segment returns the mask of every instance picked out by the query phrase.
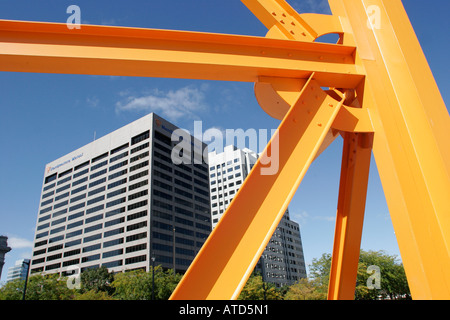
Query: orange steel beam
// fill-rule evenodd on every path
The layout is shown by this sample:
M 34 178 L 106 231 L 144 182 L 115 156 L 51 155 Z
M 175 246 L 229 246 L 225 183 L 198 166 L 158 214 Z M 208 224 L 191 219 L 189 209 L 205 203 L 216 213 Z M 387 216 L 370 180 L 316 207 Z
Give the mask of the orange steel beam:
M 221 219 L 201 249 L 172 295 L 170 299 L 236 299 L 241 291 L 285 211 L 290 201 L 338 113 L 344 101 L 339 102 L 327 95 L 315 80 L 310 79 L 304 86 L 299 98 L 288 112 L 273 137 L 227 209 L 226 213 Z M 264 175 L 265 166 L 275 159 L 270 157 L 278 148 L 278 169 L 275 174 Z
M 361 133 L 345 132 L 342 160 L 341 175 L 336 222 L 334 243 L 330 273 L 330 277 L 328 291 L 328 299 L 333 300 L 350 300 L 354 298 L 358 265 L 366 199 L 367 188 L 372 150 L 372 145 L 373 133 Z
M 313 72 L 321 85 L 354 88 L 365 77 L 354 64 L 355 47 L 350 46 L 294 41 L 247 36 L 180 31 L 83 25 L 80 29 L 68 29 L 66 24 L 33 22 L 24 22 L 0 20 L 0 71 L 31 72 L 50 72 L 61 73 L 182 78 L 256 82 L 259 76 L 267 76 L 308 79 Z
M 171 299 L 232 299 L 237 297 L 268 241 L 311 162 L 339 133 L 345 137 L 335 239 L 329 289 L 329 299 L 350 299 L 354 290 L 355 269 L 360 241 L 373 131 L 373 150 L 388 204 L 412 295 L 416 299 L 448 299 L 450 295 L 450 139 L 450 118 L 400 0 L 329 0 L 333 15 L 298 14 L 283 0 L 242 0 L 269 30 L 266 38 L 205 33 L 97 26 L 83 26 L 79 29 L 69 29 L 63 24 L 8 21 L 0 20 L 0 71 L 39 72 L 183 78 L 255 82 L 255 95 L 267 114 L 283 120 L 277 132 L 174 292 Z M 261 174 L 273 148 L 279 140 L 279 170 L 272 175 Z M 340 37 L 337 45 L 311 42 L 325 33 L 338 33 Z M 369 9 L 375 9 L 375 17 L 369 15 Z M 332 87 L 326 93 L 319 87 Z M 378 18 L 371 26 L 366 21 Z
M 329 0 L 333 14 L 340 17 L 347 32 L 353 34 L 354 42 L 358 49 L 358 56 L 355 61 L 364 68 L 367 76 L 357 91 L 361 93 L 360 104 L 370 111 L 374 132 L 373 151 L 389 209 L 412 296 L 415 299 L 450 299 L 450 209 L 450 118 L 438 89 L 402 4 L 400 0 Z M 372 28 L 367 26 L 369 8 L 374 9 L 377 20 Z

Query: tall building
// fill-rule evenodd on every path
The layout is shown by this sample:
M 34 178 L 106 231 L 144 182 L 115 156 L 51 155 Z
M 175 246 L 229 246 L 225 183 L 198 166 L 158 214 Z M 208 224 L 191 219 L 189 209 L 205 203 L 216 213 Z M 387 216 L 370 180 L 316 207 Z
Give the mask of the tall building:
M 289 213 L 287 209 L 283 217 L 265 249 L 255 269 L 262 274 L 264 281 L 273 283 L 280 287 L 286 285 L 290 285 L 296 282 L 302 278 L 306 277 L 306 271 L 301 240 L 299 224 L 290 220 Z M 217 153 L 216 151 L 210 152 L 208 157 L 210 180 L 211 213 L 213 228 L 215 227 L 252 168 L 257 161 L 258 155 L 254 152 L 246 148 L 239 149 L 231 145 L 225 147 L 223 152 Z
M 205 162 L 176 165 L 172 160 L 172 149 L 179 141 L 171 141 L 172 133 L 178 127 L 152 113 L 82 147 L 48 164 L 45 170 L 36 226 L 31 272 L 64 273 L 70 268 L 84 269 L 105 266 L 113 272 L 135 269 L 148 269 L 154 257 L 154 264 L 181 272 L 186 270 L 211 231 L 208 166 Z M 206 148 L 206 144 L 200 144 L 201 148 Z
M 14 266 L 8 268 L 7 281 L 8 282 L 17 279 L 25 280 L 29 267 L 29 259 L 22 259 L 16 261 Z

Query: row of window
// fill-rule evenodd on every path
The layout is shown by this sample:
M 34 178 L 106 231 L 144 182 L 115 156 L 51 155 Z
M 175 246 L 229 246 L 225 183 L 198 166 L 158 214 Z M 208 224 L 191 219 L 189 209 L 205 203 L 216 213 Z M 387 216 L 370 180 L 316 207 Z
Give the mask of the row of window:
M 48 264 L 43 267 L 38 267 L 31 269 L 31 273 L 49 271 L 72 265 L 77 265 L 81 263 L 86 263 L 95 261 L 100 259 L 100 255 L 94 255 L 94 256 L 82 258 L 73 259 L 68 261 L 53 263 L 55 264 Z M 136 256 L 124 259 L 107 262 L 102 263 L 101 266 L 106 266 L 104 267 L 111 268 L 116 267 L 124 265 L 129 265 L 141 262 L 146 261 L 148 255 L 139 255 L 141 256 Z M 100 267 L 100 265 L 92 265 L 87 267 L 81 268 L 81 272 L 87 269 Z
M 100 163 L 93 164 L 101 160 L 103 160 L 110 156 L 109 163 L 114 162 L 124 157 L 128 156 L 128 151 L 115 156 L 112 156 L 123 150 L 127 149 L 130 145 L 128 142 L 110 151 L 98 156 L 79 165 L 75 167 L 58 174 L 56 173 L 46 177 L 44 181 L 44 185 L 45 185 L 58 179 L 60 179 L 74 172 L 73 178 L 77 178 L 77 177 L 87 173 L 89 170 L 89 168 L 85 168 L 91 164 L 90 170 L 93 171 L 107 164 L 108 162 L 107 160 Z M 136 136 L 131 138 L 131 146 L 132 146 L 149 138 L 149 130 L 140 134 Z M 130 154 L 132 154 L 144 148 L 141 144 L 141 146 L 134 148 L 130 150 Z M 59 180 L 56 184 L 57 185 L 61 184 L 70 180 L 69 177 Z M 45 186 L 43 190 L 44 191 L 48 190 L 54 187 L 55 183 Z
M 40 238 L 42 238 L 65 231 L 66 226 L 59 227 L 50 231 L 46 231 L 36 234 L 36 242 L 35 246 L 54 243 L 59 241 L 66 240 L 79 236 L 83 234 L 85 235 L 90 233 L 96 230 L 100 230 L 107 227 L 122 223 L 121 219 L 110 220 L 104 223 L 100 223 L 86 227 L 83 229 L 77 229 L 73 231 L 69 231 L 69 228 L 65 233 L 52 237 L 48 239 L 48 243 L 44 243 L 44 241 L 39 241 Z M 146 226 L 147 222 L 146 221 L 126 226 L 126 231 L 132 231 Z M 117 234 L 125 232 L 125 226 L 117 229 L 106 231 L 104 233 L 104 237 L 108 237 Z M 102 238 L 100 234 L 93 236 L 87 236 L 83 238 L 83 242 L 88 242 Z
M 235 170 L 239 170 L 241 167 L 240 165 L 236 165 L 238 166 L 228 168 L 227 170 L 217 171 L 217 173 L 212 173 L 210 174 L 210 178 L 212 178 L 216 177 L 217 174 L 217 177 L 221 176 L 222 174 L 224 175 L 231 172 Z
M 226 165 L 228 166 L 234 164 L 232 163 L 237 163 L 241 160 L 239 158 L 235 158 L 235 159 L 227 161 L 225 164 L 225 162 L 221 164 L 219 164 L 215 166 L 210 166 L 209 168 L 210 172 L 216 169 L 219 170 L 221 168 L 225 167 Z
M 222 179 L 214 180 L 211 181 L 211 185 L 213 185 L 217 183 L 221 183 L 222 181 L 224 182 L 231 179 L 241 177 L 241 172 L 237 172 L 237 173 L 233 175 L 233 174 L 226 176 L 228 177 L 223 177 Z
M 105 169 L 92 174 L 89 178 L 92 182 L 87 185 L 81 186 L 74 189 L 74 187 L 80 184 L 89 181 L 87 176 L 77 181 L 72 183 L 72 185 L 68 184 L 62 187 L 44 194 L 42 197 L 41 208 L 52 203 L 61 200 L 77 193 L 87 189 L 87 187 L 91 188 L 103 183 L 107 181 L 106 176 L 100 179 L 92 181 L 92 177 L 96 178 L 106 174 L 107 170 Z M 126 174 L 142 168 L 149 165 L 148 161 L 145 161 L 138 164 L 122 170 L 117 171 L 112 174 L 108 175 L 108 181 L 110 181 Z M 108 189 L 112 188 L 123 183 L 123 179 L 118 181 L 108 184 Z M 87 196 L 91 196 L 103 191 L 101 188 L 97 188 L 97 189 L 90 191 Z M 70 203 L 79 200 L 80 200 L 80 195 L 70 199 Z M 122 166 L 128 164 L 128 160 L 118 163 Z M 59 203 L 54 205 L 54 209 L 62 205 Z M 70 186 L 73 190 L 69 193 Z M 64 193 L 59 193 L 66 190 L 68 191 Z M 49 198 L 54 195 L 55 195 L 55 198 Z M 46 208 L 40 210 L 50 210 Z
M 77 264 L 80 263 L 84 263 L 97 260 L 101 258 L 104 259 L 116 256 L 135 252 L 147 249 L 147 243 L 143 243 L 135 245 L 123 248 L 119 248 L 108 251 L 102 253 L 98 253 L 81 257 L 75 260 L 78 260 Z M 65 258 L 86 253 L 93 250 L 89 247 L 96 247 L 100 248 L 100 244 L 95 245 L 81 249 L 74 249 L 69 251 L 58 253 L 48 256 L 45 258 L 39 258 L 33 259 L 33 265 L 41 263 Z M 63 266 L 67 266 L 72 264 L 75 259 L 67 261 L 63 261 Z
M 154 139 L 154 148 L 163 152 L 167 156 L 165 157 L 160 154 L 163 158 L 163 159 L 170 160 L 171 163 L 173 163 L 171 159 L 172 152 L 172 148 L 177 142 L 171 140 L 171 138 L 158 131 L 155 131 Z M 196 175 L 203 178 L 203 179 L 207 179 L 208 172 L 208 168 L 205 162 L 202 161 L 201 165 L 196 163 L 189 165 L 181 164 L 177 166 L 183 166 L 191 173 L 191 168 L 198 169 L 193 171 L 194 175 Z M 198 155 L 198 159 L 203 159 L 202 155 Z M 191 159 L 197 159 L 195 156 Z
M 147 232 L 142 232 L 135 234 L 129 235 L 124 238 L 120 238 L 107 241 L 103 241 L 103 248 L 112 246 L 123 243 L 128 243 L 139 240 L 147 238 Z M 64 243 L 64 248 L 68 248 L 76 246 L 82 243 L 87 243 L 91 241 L 96 240 L 102 239 L 102 235 L 101 233 L 82 239 L 78 239 L 70 241 Z M 114 235 L 123 233 L 125 228 L 118 228 L 104 233 L 103 238 L 104 239 Z M 92 245 L 84 246 L 82 253 L 96 250 L 100 248 L 100 244 L 97 243 Z M 63 248 L 63 244 L 59 244 L 48 248 L 48 252 L 55 251 Z M 32 265 L 33 265 L 45 262 L 45 258 L 37 258 L 32 260 Z M 69 256 L 75 254 L 76 249 L 64 252 L 64 257 Z M 47 241 L 43 241 L 40 243 L 36 243 L 35 246 L 36 247 L 47 244 Z M 37 272 L 43 271 L 40 267 L 31 270 Z M 47 265 L 45 270 L 52 270 L 52 265 Z M 129 247 L 131 248 L 135 246 L 134 245 Z
M 126 197 L 122 197 L 117 199 L 113 199 L 103 204 L 92 206 L 93 205 L 104 200 L 118 196 L 126 192 L 127 188 L 119 188 L 109 193 L 98 196 L 87 201 L 80 202 L 76 204 L 71 205 L 67 208 L 59 210 L 47 215 L 43 216 L 38 219 L 37 231 L 47 227 L 45 226 L 50 223 L 50 219 L 59 217 L 68 213 L 67 221 L 73 220 L 82 216 L 86 213 L 88 215 L 114 206 L 124 202 L 136 199 L 147 194 L 148 190 L 139 191 L 129 195 Z M 84 193 L 72 199 L 80 200 L 85 199 L 87 195 L 91 194 L 91 196 L 106 190 L 106 186 L 101 187 L 91 191 L 88 194 Z M 128 191 L 134 190 L 149 183 L 147 179 L 128 186 Z M 113 187 L 116 187 L 127 182 L 127 178 L 113 182 Z M 67 219 L 62 217 L 55 221 L 54 219 L 51 223 L 53 225 L 64 222 L 59 220 L 60 219 Z M 77 211 L 88 206 L 92 207 L 82 211 Z M 42 214 L 52 210 L 46 210 L 39 214 Z M 62 204 L 66 205 L 69 203 L 65 201 Z M 106 212 L 106 217 L 110 215 Z
M 83 220 L 79 220 L 74 222 L 70 222 L 70 220 L 85 216 L 83 211 L 68 217 L 64 217 L 50 222 L 39 225 L 38 224 L 37 231 L 42 230 L 62 224 L 67 222 L 66 225 L 54 228 L 49 231 L 40 232 L 36 234 L 36 239 L 38 239 L 50 235 L 58 233 L 65 230 L 69 231 L 69 230 L 89 224 L 93 222 L 108 218 L 119 213 L 125 212 L 125 207 L 121 207 L 105 213 L 102 213 L 88 217 Z M 121 217 L 104 222 L 104 227 L 109 227 L 121 223 L 125 222 L 125 217 Z M 142 217 L 147 215 L 147 210 L 134 213 L 127 216 L 127 221 Z M 98 209 L 100 210 L 104 206 L 100 206 Z M 89 230 L 87 227 L 85 230 Z

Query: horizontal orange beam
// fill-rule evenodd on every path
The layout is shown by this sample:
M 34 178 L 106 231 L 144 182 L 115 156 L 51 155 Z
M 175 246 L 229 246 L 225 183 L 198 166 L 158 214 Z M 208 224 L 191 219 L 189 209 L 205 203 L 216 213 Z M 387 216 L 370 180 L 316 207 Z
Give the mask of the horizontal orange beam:
M 349 46 L 288 40 L 272 39 L 261 37 L 178 31 L 121 27 L 82 25 L 80 29 L 67 29 L 67 24 L 0 20 L 0 71 L 50 73 L 86 74 L 128 76 L 135 76 L 256 82 L 259 76 L 265 76 L 295 78 L 308 78 L 314 71 L 316 80 L 323 86 L 354 88 L 365 76 L 354 64 L 355 48 Z

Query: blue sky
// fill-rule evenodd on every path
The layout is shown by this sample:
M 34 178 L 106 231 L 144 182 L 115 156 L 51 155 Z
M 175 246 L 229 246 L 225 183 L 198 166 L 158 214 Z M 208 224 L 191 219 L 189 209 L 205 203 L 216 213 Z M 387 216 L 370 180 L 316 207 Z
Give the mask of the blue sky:
M 9 236 L 9 243 L 13 250 L 7 254 L 1 281 L 5 281 L 8 268 L 18 259 L 31 256 L 33 238 L 43 176 L 46 164 L 92 141 L 95 136 L 100 137 L 154 111 L 180 127 L 192 130 L 194 120 L 202 120 L 204 130 L 212 127 L 222 129 L 269 129 L 278 127 L 279 121 L 271 118 L 259 107 L 254 96 L 252 83 L 245 83 L 193 80 L 67 75 L 15 73 L 0 73 L 0 166 L 2 170 L 0 181 L 0 234 Z M 239 0 L 221 0 L 107 1 L 18 0 L 14 1 L 0 0 L 0 19 L 58 22 L 65 23 L 69 15 L 65 8 L 76 3 L 81 9 L 81 23 L 183 30 L 264 36 L 267 30 Z M 291 219 L 300 223 L 306 264 L 332 250 L 339 180 L 342 140 L 338 139 L 312 164 L 290 205 Z M 447 0 L 403 0 L 404 5 L 418 37 L 445 102 L 449 101 L 448 33 L 449 28 L 448 15 L 450 4 Z M 383 250 L 392 255 L 400 255 L 374 161 L 371 168 L 362 243 L 363 250 Z M 330 13 L 327 1 L 291 0 L 290 4 L 300 12 Z

